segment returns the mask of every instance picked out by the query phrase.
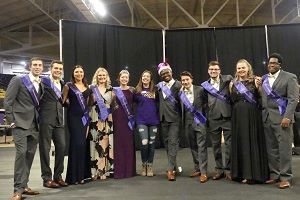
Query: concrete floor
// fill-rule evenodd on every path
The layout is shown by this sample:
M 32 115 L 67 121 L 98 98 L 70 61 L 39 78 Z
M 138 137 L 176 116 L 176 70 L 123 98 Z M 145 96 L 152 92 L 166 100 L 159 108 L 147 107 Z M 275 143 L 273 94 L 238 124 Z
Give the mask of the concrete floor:
M 193 168 L 191 156 L 189 149 L 185 148 L 180 150 L 178 156 L 178 164 L 183 167 L 183 171 L 175 182 L 167 182 L 165 174 L 166 164 L 166 154 L 163 148 L 156 151 L 154 165 L 156 176 L 151 178 L 138 176 L 131 178 L 120 180 L 111 179 L 104 181 L 96 181 L 87 183 L 83 185 L 76 185 L 58 189 L 50 189 L 42 187 L 42 182 L 40 175 L 39 153 L 37 151 L 31 171 L 29 185 L 33 190 L 37 190 L 42 194 L 35 196 L 25 196 L 24 194 L 25 199 L 39 199 L 50 200 L 57 199 L 61 200 L 78 199 L 88 199 L 131 200 L 156 200 L 161 199 L 172 200 L 207 199 L 205 200 L 228 199 L 243 199 L 267 200 L 271 199 L 278 200 L 295 200 L 300 198 L 300 156 L 293 156 L 294 183 L 292 189 L 280 190 L 274 185 L 247 185 L 225 180 L 224 179 L 217 181 L 210 180 L 204 184 L 200 184 L 198 178 L 189 178 L 188 176 Z M 0 147 L 0 199 L 9 199 L 13 190 L 13 177 L 14 147 Z M 211 150 L 209 147 L 209 168 L 210 176 L 212 175 L 214 163 Z M 140 169 L 140 153 L 138 150 L 137 155 L 137 168 Z

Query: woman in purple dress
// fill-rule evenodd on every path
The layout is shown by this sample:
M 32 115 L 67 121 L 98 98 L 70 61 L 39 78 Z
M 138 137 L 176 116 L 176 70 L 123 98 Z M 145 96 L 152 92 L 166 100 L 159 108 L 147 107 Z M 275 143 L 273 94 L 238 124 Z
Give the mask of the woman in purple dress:
M 133 100 L 134 95 L 133 90 L 134 88 L 127 85 L 129 81 L 129 73 L 127 70 L 123 70 L 119 73 L 118 80 L 121 87 L 115 87 L 114 90 L 115 96 L 114 100 L 113 113 L 113 121 L 114 137 L 113 141 L 114 155 L 114 178 L 119 179 L 131 177 L 136 175 L 136 160 L 135 156 L 134 135 L 133 131 L 134 125 L 134 118 L 132 110 Z
M 141 175 L 150 177 L 154 176 L 153 167 L 153 162 L 155 147 L 155 140 L 158 128 L 159 123 L 160 123 L 159 119 L 159 115 L 157 98 L 155 86 L 153 81 L 153 77 L 151 71 L 145 70 L 142 74 L 140 78 L 139 82 L 136 87 L 135 94 L 134 98 L 136 103 L 136 119 L 137 127 L 141 140 L 142 145 L 141 148 L 141 152 L 142 166 Z

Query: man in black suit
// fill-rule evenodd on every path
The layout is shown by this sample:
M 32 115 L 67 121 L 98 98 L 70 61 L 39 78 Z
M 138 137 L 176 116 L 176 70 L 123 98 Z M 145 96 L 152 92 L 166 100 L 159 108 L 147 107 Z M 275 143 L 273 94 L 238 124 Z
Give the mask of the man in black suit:
M 224 177 L 226 175 L 227 179 L 231 180 L 230 167 L 230 160 L 231 138 L 231 106 L 229 98 L 229 84 L 232 79 L 232 75 L 221 75 L 221 70 L 220 65 L 218 61 L 210 61 L 208 68 L 208 72 L 210 79 L 206 81 L 201 84 L 204 88 L 208 96 L 207 113 L 208 127 L 208 131 L 211 138 L 215 161 L 216 163 L 216 173 L 213 177 L 213 180 L 217 180 Z M 225 162 L 223 164 L 221 143 L 222 133 L 223 133 L 225 144 Z
M 49 77 L 43 77 L 42 80 L 45 86 L 45 91 L 40 103 L 40 125 L 39 146 L 41 169 L 41 176 L 43 180 L 43 187 L 54 188 L 63 187 L 67 186 L 67 183 L 63 182 L 62 175 L 64 168 L 64 157 L 66 144 L 65 137 L 64 125 L 63 120 L 63 112 L 61 92 L 64 84 L 61 78 L 63 71 L 63 63 L 58 60 L 53 60 L 50 66 L 50 70 L 51 74 Z M 51 146 L 51 141 L 52 139 L 55 147 L 55 156 L 54 173 L 52 179 L 52 172 L 50 166 L 50 158 L 49 154 Z
M 173 79 L 172 74 L 172 69 L 168 63 L 160 63 L 158 66 L 158 73 L 163 81 L 158 84 L 159 106 L 161 126 L 162 133 L 165 147 L 167 151 L 168 160 L 168 164 L 167 177 L 169 181 L 175 181 L 176 179 L 175 173 L 177 152 L 179 148 L 179 132 L 181 119 L 180 114 L 181 113 L 180 108 L 180 104 L 179 100 L 178 93 L 181 87 L 181 85 L 179 81 Z
M 263 106 L 262 114 L 264 125 L 264 130 L 266 138 L 266 142 L 268 155 L 268 159 L 270 174 L 270 179 L 265 183 L 271 183 L 280 182 L 278 186 L 281 189 L 289 188 L 293 177 L 291 164 L 292 160 L 292 142 L 293 134 L 292 125 L 294 122 L 294 115 L 298 100 L 299 94 L 298 83 L 296 75 L 282 70 L 281 67 L 283 60 L 280 54 L 275 53 L 269 56 L 268 69 L 269 73 L 263 76 L 262 91 L 262 108 Z
M 8 86 L 4 102 L 4 106 L 6 114 L 6 118 L 12 129 L 12 133 L 15 144 L 16 152 L 14 168 L 14 192 L 12 200 L 22 200 L 22 194 L 33 195 L 39 194 L 39 192 L 35 191 L 28 187 L 29 177 L 30 171 L 36 150 L 38 141 L 38 132 L 39 128 L 38 119 L 39 101 L 43 93 L 43 85 L 40 81 L 39 77 L 43 70 L 43 61 L 39 58 L 32 58 L 30 64 L 30 75 L 18 76 L 13 77 Z
M 206 136 L 207 138 L 206 129 L 206 119 L 203 113 L 205 104 L 207 101 L 207 99 L 203 88 L 199 86 L 193 85 L 193 77 L 190 72 L 185 71 L 180 74 L 181 78 L 182 88 L 179 94 L 182 106 L 182 117 L 185 131 L 191 151 L 193 159 L 194 165 L 194 172 L 189 177 L 194 177 L 199 176 L 200 183 L 204 183 L 208 181 L 207 172 L 207 164 L 208 162 L 207 157 L 207 153 Z

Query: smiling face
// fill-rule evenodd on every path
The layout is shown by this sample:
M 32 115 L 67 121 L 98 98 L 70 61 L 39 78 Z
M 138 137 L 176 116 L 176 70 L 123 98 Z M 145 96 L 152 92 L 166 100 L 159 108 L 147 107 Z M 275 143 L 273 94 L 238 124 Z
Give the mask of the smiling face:
M 127 85 L 129 81 L 129 74 L 125 73 L 122 73 L 119 78 L 120 85 L 127 86 Z
M 43 61 L 41 60 L 35 60 L 31 61 L 30 71 L 32 74 L 32 75 L 36 77 L 37 76 L 41 75 L 41 74 L 43 70 Z
M 247 78 L 249 73 L 249 68 L 246 63 L 242 62 L 238 62 L 240 63 L 237 63 L 236 70 L 237 77 L 238 76 L 244 79 L 245 78 Z
M 78 68 L 75 68 L 73 72 L 73 76 L 76 83 L 77 82 L 82 81 L 84 77 L 84 72 L 82 68 L 80 67 L 76 67 Z
M 160 72 L 160 76 L 163 81 L 168 82 L 171 80 L 172 80 L 172 74 L 171 70 L 167 69 L 165 69 Z
M 212 65 L 211 66 L 210 65 L 208 69 L 208 73 L 210 77 L 211 78 L 218 78 L 221 72 L 219 65 Z
M 191 87 L 193 80 L 190 76 L 188 76 L 182 75 L 181 78 L 181 82 L 183 87 L 187 89 L 189 89 Z
M 280 63 L 278 62 L 278 58 L 273 58 L 272 56 L 269 60 L 268 67 L 268 71 L 272 74 L 274 74 L 279 71 L 280 67 Z
M 54 79 L 60 79 L 62 75 L 63 71 L 63 64 L 56 63 L 55 62 L 52 66 L 50 71 L 53 78 Z
M 107 81 L 107 74 L 103 71 L 99 71 L 98 76 L 97 74 L 97 78 L 98 84 L 105 84 Z
M 151 80 L 151 74 L 148 72 L 144 72 L 141 78 L 143 84 L 145 85 L 149 85 Z

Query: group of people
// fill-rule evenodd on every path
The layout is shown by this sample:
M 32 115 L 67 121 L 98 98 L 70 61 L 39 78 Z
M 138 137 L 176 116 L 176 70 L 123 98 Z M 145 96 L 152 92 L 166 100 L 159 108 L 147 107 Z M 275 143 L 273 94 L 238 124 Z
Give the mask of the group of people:
M 43 61 L 39 58 L 32 58 L 30 64 L 30 74 L 13 77 L 7 89 L 4 103 L 7 121 L 11 126 L 16 149 L 14 172 L 14 193 L 12 199 L 17 200 L 22 199 L 22 194 L 35 195 L 40 193 L 28 187 L 30 170 L 38 143 L 40 152 L 41 172 L 44 187 L 52 188 L 65 187 L 71 184 L 84 184 L 86 180 L 106 179 L 112 177 L 118 179 L 136 176 L 136 164 L 134 138 L 135 128 L 141 139 L 141 176 L 154 176 L 153 163 L 155 148 L 155 141 L 159 128 L 167 154 L 168 165 L 166 174 L 169 181 L 176 181 L 177 160 L 176 162 L 180 133 L 185 135 L 191 150 L 194 166 L 191 177 L 199 177 L 199 182 L 204 183 L 209 180 L 207 173 L 207 137 L 210 137 L 216 166 L 212 180 L 224 178 L 245 183 L 278 183 L 278 187 L 283 189 L 291 187 L 292 174 L 291 163 L 294 114 L 299 98 L 297 76 L 281 69 L 283 58 L 277 53 L 270 55 L 267 66 L 269 73 L 261 77 L 255 76 L 249 62 L 243 59 L 237 62 L 235 76 L 221 74 L 221 67 L 218 61 L 211 61 L 208 66 L 209 79 L 198 86 L 193 84 L 193 74 L 184 70 L 180 75 L 180 81 L 174 79 L 170 65 L 165 62 L 158 64 L 158 73 L 162 81 L 155 85 L 151 71 L 145 70 L 141 75 L 138 83 L 135 88 L 128 85 L 130 77 L 128 70 L 122 70 L 118 77 L 119 87 L 112 87 L 108 71 L 101 67 L 96 70 L 90 86 L 86 80 L 83 66 L 76 65 L 72 72 L 71 81 L 67 83 L 62 82 L 63 62 L 55 60 L 51 63 L 49 77 L 40 77 L 43 70 Z M 66 147 L 66 139 L 63 118 L 63 107 L 67 107 L 67 120 L 69 135 L 68 163 L 65 181 L 62 177 Z M 55 147 L 55 163 L 53 174 L 50 166 L 50 157 L 51 139 Z M 225 158 L 222 158 L 222 135 L 224 139 Z

